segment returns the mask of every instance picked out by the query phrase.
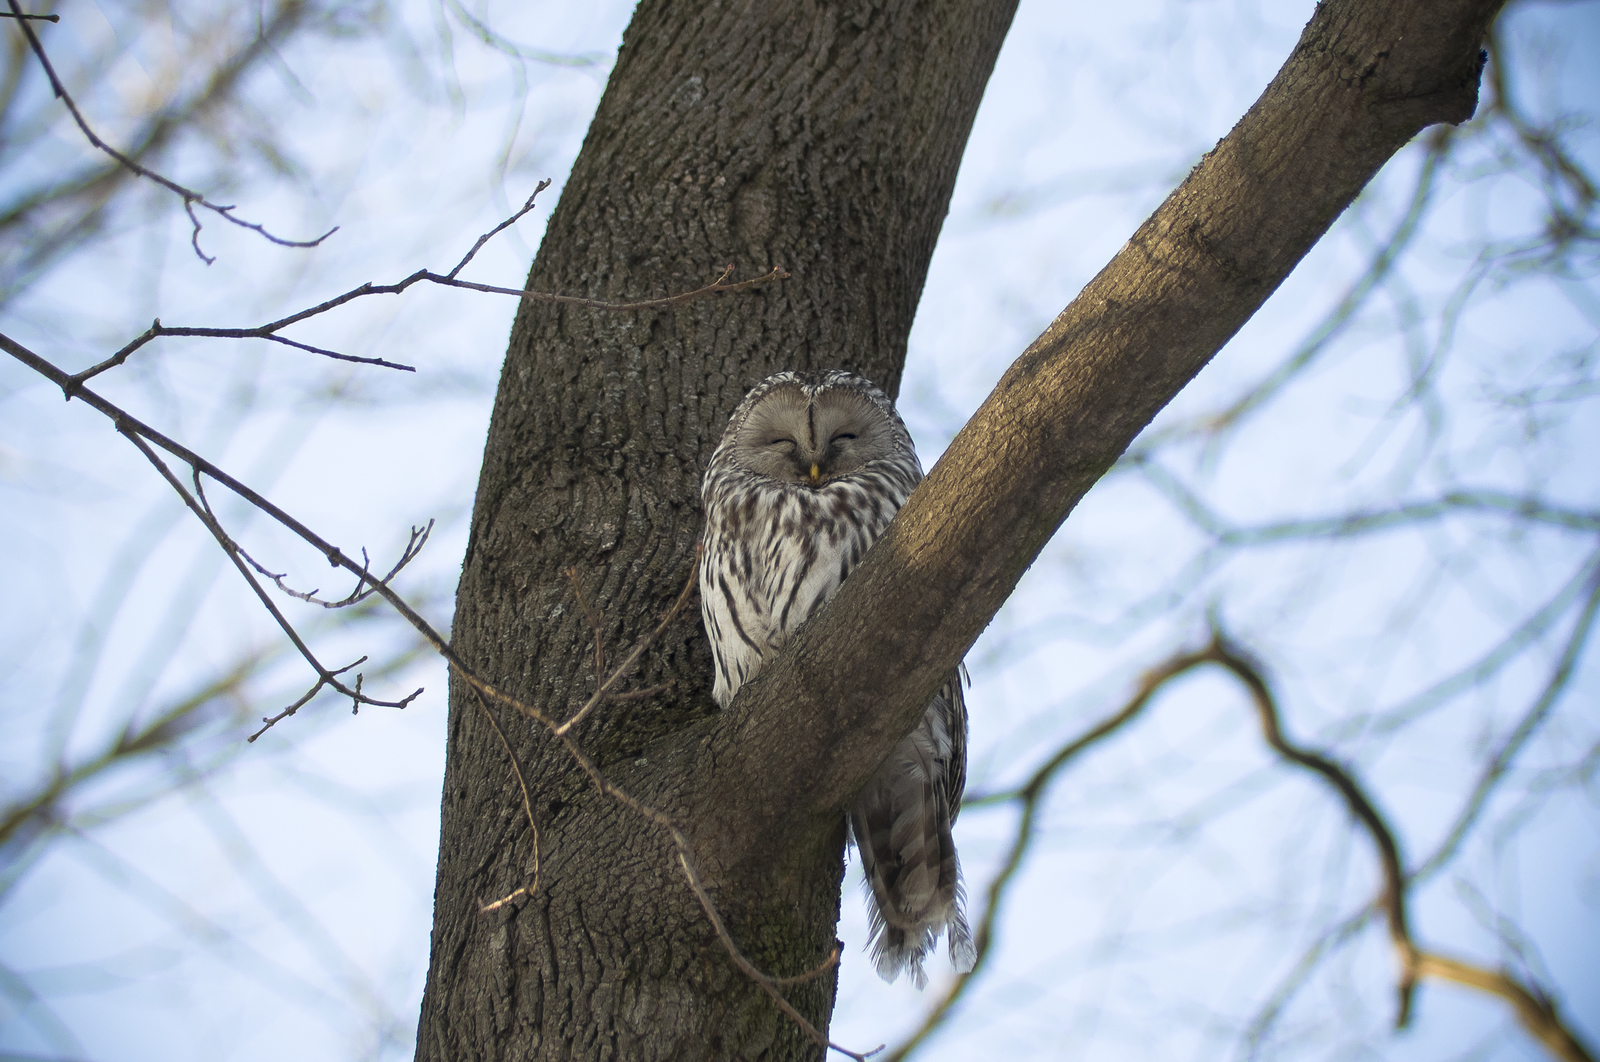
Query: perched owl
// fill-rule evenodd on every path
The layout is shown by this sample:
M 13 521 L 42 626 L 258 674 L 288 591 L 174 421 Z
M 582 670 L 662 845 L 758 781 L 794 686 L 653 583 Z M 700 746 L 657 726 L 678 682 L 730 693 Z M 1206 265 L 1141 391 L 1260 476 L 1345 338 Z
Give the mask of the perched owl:
M 717 662 L 713 697 L 723 706 L 832 594 L 890 522 L 923 475 L 910 438 L 890 400 L 868 380 L 838 370 L 818 373 L 783 372 L 753 387 L 733 415 L 707 469 L 701 491 L 707 523 L 699 573 L 703 618 Z M 906 969 L 919 989 L 927 983 L 922 961 L 947 929 L 951 961 L 958 972 L 971 971 L 976 954 L 965 916 L 959 864 L 951 833 L 965 782 L 966 713 L 957 673 L 952 674 L 913 732 L 901 742 L 851 806 L 847 821 L 868 881 L 873 955 L 879 975 L 890 982 Z

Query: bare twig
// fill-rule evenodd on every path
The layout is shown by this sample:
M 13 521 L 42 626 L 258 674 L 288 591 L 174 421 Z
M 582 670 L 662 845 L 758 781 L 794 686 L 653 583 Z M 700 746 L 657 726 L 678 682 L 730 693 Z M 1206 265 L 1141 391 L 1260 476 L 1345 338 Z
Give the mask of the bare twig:
M 759 970 L 740 951 L 724 926 L 717 910 L 698 878 L 687 855 L 687 840 L 673 827 L 674 839 L 679 848 L 678 855 L 679 863 L 685 877 L 717 935 L 737 967 L 768 994 L 777 1007 L 819 1045 L 861 1062 L 883 1050 L 882 1046 L 869 1052 L 859 1053 L 832 1042 L 792 1006 L 777 989 L 779 983 Z M 811 972 L 785 982 L 790 983 L 809 980 L 831 968 L 838 960 L 839 952 L 836 947 L 823 964 Z
M 533 191 L 520 209 L 487 232 L 480 236 L 468 252 L 447 275 L 445 279 L 454 280 L 476 254 L 491 238 L 512 225 L 532 210 L 537 196 L 551 184 L 551 180 L 547 178 L 539 181 Z
M 224 206 L 212 202 L 203 195 L 139 164 L 101 139 L 88 124 L 57 74 L 30 23 L 41 16 L 25 16 L 16 0 L 7 0 L 11 15 L 22 29 L 30 47 L 46 74 L 56 97 L 64 103 L 81 131 L 93 146 L 110 156 L 129 171 L 154 182 L 181 197 L 192 224 L 191 242 L 197 256 L 208 265 L 216 260 L 201 250 L 198 239 L 202 225 L 193 208 L 196 204 L 211 211 L 234 225 L 251 230 L 271 242 L 281 246 L 304 248 L 317 246 L 339 229 L 337 225 L 313 240 L 297 241 L 275 236 L 262 225 L 241 219 L 232 213 L 236 208 L 232 205 Z
M 364 575 L 358 575 L 356 585 L 344 598 L 332 601 L 317 597 L 318 590 L 303 592 L 294 589 L 285 583 L 286 573 L 274 573 L 264 567 L 235 541 L 234 547 L 257 572 L 274 583 L 282 592 L 297 599 L 329 609 L 345 608 L 364 601 L 376 593 L 376 589 L 367 583 Z M 399 559 L 383 578 L 387 582 L 419 555 L 435 524 L 431 519 L 426 526 L 420 529 L 414 526 L 410 530 L 410 538 Z M 363 570 L 370 565 L 367 550 L 362 548 Z
M 483 695 L 474 689 L 474 699 L 496 733 L 509 760 L 518 784 L 526 817 L 530 827 L 533 847 L 533 881 L 528 885 L 520 887 L 501 899 L 480 907 L 480 913 L 487 913 L 500 907 L 523 895 L 532 895 L 538 891 L 541 875 L 540 834 L 532 808 L 530 795 L 520 761 Z
M 615 685 L 630 673 L 641 657 L 670 625 L 694 594 L 698 584 L 697 570 L 692 567 L 689 576 L 673 605 L 664 615 L 658 625 L 637 642 L 620 664 L 604 679 L 591 697 L 575 714 L 555 728 L 553 732 L 557 737 L 563 737 L 601 703 L 613 696 L 611 692 Z M 646 691 L 636 691 L 635 696 L 641 695 Z M 597 658 L 600 651 L 597 646 Z
M 1209 650 L 1178 654 L 1143 673 L 1134 694 L 1121 708 L 1060 748 L 1033 773 L 1027 782 L 1013 790 L 967 797 L 962 807 L 985 807 L 1008 803 L 1019 804 L 1021 812 L 1012 842 L 988 886 L 986 906 L 974 936 L 976 957 L 971 971 L 955 977 L 942 997 L 929 1009 L 919 1027 L 885 1056 L 884 1062 L 901 1062 L 943 1026 L 953 1009 L 984 970 L 992 949 L 998 917 L 1005 897 L 1031 845 L 1038 808 L 1051 783 L 1070 762 L 1120 730 L 1138 716 L 1167 683 L 1212 660 Z
M 250 328 L 171 327 L 156 319 L 149 328 L 106 359 L 72 376 L 68 397 L 73 397 L 82 383 L 127 361 L 129 356 L 152 341 L 163 336 L 266 340 L 342 361 L 413 372 L 415 367 L 379 358 L 350 355 L 295 341 L 277 334 L 283 328 L 321 314 L 367 295 L 400 294 L 418 282 L 490 293 L 513 295 L 533 301 L 575 306 L 606 311 L 635 311 L 667 308 L 714 295 L 740 292 L 790 276 L 778 267 L 759 277 L 728 283 L 734 267 L 730 263 L 714 282 L 694 290 L 655 300 L 618 303 L 468 282 L 422 269 L 393 284 L 366 283 L 330 300 L 263 325 Z M 476 248 L 457 266 L 457 270 L 469 260 Z
M 73 387 L 68 399 L 74 396 L 78 385 L 126 362 L 131 354 L 155 339 L 162 337 L 191 337 L 237 339 L 261 339 L 345 362 L 370 365 L 409 372 L 416 371 L 412 366 L 380 358 L 350 355 L 290 339 L 276 334 L 273 325 L 250 328 L 168 327 L 156 318 L 150 327 L 108 358 L 73 376 Z
M 264 719 L 264 726 L 248 739 L 252 742 L 277 722 L 294 714 L 307 703 L 325 686 L 351 698 L 356 705 L 367 704 L 383 707 L 404 708 L 424 691 L 420 688 L 399 701 L 386 701 L 370 697 L 360 691 L 360 675 L 354 688 L 346 686 L 338 677 L 366 660 L 365 656 L 342 668 L 329 669 L 320 662 L 247 567 L 207 504 L 189 492 L 140 434 L 133 427 L 118 424 L 118 430 L 136 446 L 168 482 L 212 534 L 215 539 L 297 650 L 319 676 L 308 692 L 277 716 Z M 195 482 L 199 484 L 200 469 L 194 468 Z
M 45 21 L 58 24 L 60 20 L 60 14 L 43 14 L 17 13 L 13 10 L 9 12 L 0 12 L 0 18 L 6 18 L 37 21 Z

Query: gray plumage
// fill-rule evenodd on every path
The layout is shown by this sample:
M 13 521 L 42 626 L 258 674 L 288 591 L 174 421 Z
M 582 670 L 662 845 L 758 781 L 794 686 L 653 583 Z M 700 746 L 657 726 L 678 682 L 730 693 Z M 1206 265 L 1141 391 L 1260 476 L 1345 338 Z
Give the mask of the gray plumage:
M 839 370 L 819 373 L 783 372 L 753 387 L 733 414 L 704 476 L 702 495 L 707 524 L 699 574 L 703 617 L 717 663 L 713 697 L 725 707 L 739 690 L 835 590 L 882 532 L 923 475 L 910 438 L 891 401 L 865 378 Z M 965 916 L 959 862 L 951 835 L 965 782 L 966 713 L 957 673 L 952 674 L 913 732 L 901 741 L 849 810 L 847 821 L 867 878 L 874 964 L 888 982 L 907 970 L 918 989 L 927 983 L 922 961 L 945 930 L 956 971 L 971 971 L 976 954 Z

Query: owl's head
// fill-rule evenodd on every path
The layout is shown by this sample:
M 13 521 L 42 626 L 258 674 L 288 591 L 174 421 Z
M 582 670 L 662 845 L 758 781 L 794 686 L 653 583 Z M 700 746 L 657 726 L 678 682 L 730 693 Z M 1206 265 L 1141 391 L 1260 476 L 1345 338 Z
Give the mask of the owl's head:
M 836 369 L 825 373 L 786 372 L 774 375 L 752 389 L 731 419 L 718 451 L 744 469 L 780 481 L 816 486 L 860 470 L 877 461 L 915 459 L 910 437 L 888 398 L 865 378 Z

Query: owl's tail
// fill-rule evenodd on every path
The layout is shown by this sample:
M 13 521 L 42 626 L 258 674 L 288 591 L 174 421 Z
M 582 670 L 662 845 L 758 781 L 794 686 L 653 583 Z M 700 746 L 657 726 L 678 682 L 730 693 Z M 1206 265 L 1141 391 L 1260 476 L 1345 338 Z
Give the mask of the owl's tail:
M 947 931 L 951 962 L 958 974 L 971 971 L 976 958 L 975 949 L 963 909 L 965 900 L 957 854 L 951 834 L 952 817 L 942 774 L 945 768 L 926 722 L 903 741 L 858 797 L 849 814 L 850 829 L 860 854 L 868 890 L 872 954 L 879 976 L 892 983 L 904 970 L 919 990 L 928 982 L 922 961 L 933 949 L 941 931 Z

